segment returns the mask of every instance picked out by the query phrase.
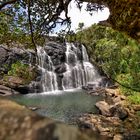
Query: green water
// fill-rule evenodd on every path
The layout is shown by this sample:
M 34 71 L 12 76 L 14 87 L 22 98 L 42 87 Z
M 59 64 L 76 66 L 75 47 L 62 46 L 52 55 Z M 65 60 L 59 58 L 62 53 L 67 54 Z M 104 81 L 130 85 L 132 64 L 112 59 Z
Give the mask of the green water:
M 99 100 L 101 100 L 101 97 L 97 96 L 92 96 L 85 93 L 85 91 L 81 90 L 75 90 L 77 91 L 73 91 L 57 92 L 48 94 L 34 94 L 22 95 L 18 95 L 10 97 L 13 100 L 23 105 L 37 107 L 40 109 L 36 110 L 37 113 L 43 116 L 46 116 L 51 118 L 57 120 L 71 124 L 75 122 L 76 118 L 85 113 L 90 113 L 88 112 L 96 113 L 97 111 L 97 109 L 95 107 L 95 103 Z

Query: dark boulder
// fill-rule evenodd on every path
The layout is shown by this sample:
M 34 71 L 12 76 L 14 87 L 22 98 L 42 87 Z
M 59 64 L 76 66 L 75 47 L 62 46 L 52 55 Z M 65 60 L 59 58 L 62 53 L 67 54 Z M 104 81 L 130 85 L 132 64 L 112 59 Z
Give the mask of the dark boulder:
M 56 66 L 61 64 L 61 62 L 57 57 L 53 56 L 52 61 L 53 61 L 53 65 Z
M 117 117 L 121 119 L 122 120 L 126 119 L 128 117 L 128 113 L 126 109 L 122 106 L 119 104 L 117 105 L 115 105 L 110 108 L 110 111 L 112 115 Z
M 90 91 L 92 91 L 96 90 L 97 86 L 98 88 L 99 86 L 97 82 L 88 82 L 87 85 L 83 86 L 82 85 L 82 89 Z
M 51 49 L 49 49 L 48 48 L 47 53 L 49 56 L 53 56 L 53 51 L 55 50 Z
M 66 65 L 64 63 L 60 65 L 57 65 L 55 68 L 55 72 L 59 74 L 62 73 L 66 72 Z
M 102 76 L 101 82 L 100 80 L 99 86 L 104 87 L 109 87 L 114 85 L 114 82 L 110 79 L 104 76 L 103 78 Z
M 30 91 L 30 87 L 27 85 L 22 85 L 15 87 L 16 88 L 13 88 L 21 94 L 28 94 Z
M 42 83 L 39 81 L 32 81 L 29 85 L 28 87 L 27 85 L 28 93 L 39 93 L 43 91 L 42 87 Z
M 63 73 L 59 73 L 61 74 L 57 74 L 57 81 L 59 89 L 59 90 L 63 90 L 62 81 L 63 77 Z

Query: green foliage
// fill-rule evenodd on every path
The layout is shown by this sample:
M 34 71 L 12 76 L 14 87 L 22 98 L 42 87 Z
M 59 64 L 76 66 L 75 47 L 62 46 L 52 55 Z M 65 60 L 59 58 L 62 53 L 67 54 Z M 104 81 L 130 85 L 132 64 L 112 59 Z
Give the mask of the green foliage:
M 140 93 L 136 93 L 134 94 L 133 94 L 129 96 L 128 97 L 129 102 L 131 102 L 133 104 L 140 104 Z
M 33 71 L 30 67 L 29 65 L 25 64 L 21 63 L 23 62 L 18 61 L 17 62 L 12 64 L 11 68 L 8 72 L 8 76 L 13 76 L 22 78 L 24 81 L 24 83 L 28 83 L 29 82 L 35 77 L 35 73 Z
M 29 35 L 27 34 L 29 29 L 27 28 L 29 28 L 27 22 L 26 16 L 27 16 L 25 12 L 22 13 L 20 7 L 19 9 L 19 5 L 18 3 L 13 7 L 14 8 L 10 7 L 0 12 L 0 44 L 4 44 L 4 43 L 8 45 L 9 47 L 11 43 L 21 43 L 21 44 L 26 42 L 28 44 L 30 43 L 31 45 L 31 40 Z
M 135 90 L 140 91 L 140 60 L 139 62 L 140 54 L 140 44 L 130 38 L 122 33 L 116 31 L 108 27 L 93 25 L 91 27 L 78 32 L 76 35 L 76 40 L 86 45 L 91 60 L 103 69 L 105 73 L 115 79 L 123 85 L 130 87 Z M 127 88 L 122 88 L 121 86 L 121 91 L 125 94 L 129 95 L 129 97 L 134 104 L 134 100 L 136 99 L 135 103 L 139 103 L 139 96 L 135 96 L 136 93 L 132 90 L 128 90 Z M 70 41 L 74 41 L 72 39 L 72 37 Z
M 29 24 L 28 24 L 26 12 L 21 13 L 21 11 L 20 10 L 15 8 L 14 11 L 12 11 L 9 9 L 6 11 L 1 11 L 0 14 L 0 44 L 5 44 L 9 47 L 14 47 L 13 43 L 14 44 L 24 44 L 24 48 L 32 48 L 36 47 L 32 44 L 32 39 L 29 32 Z M 38 34 L 36 33 L 34 33 L 34 37 L 38 45 L 42 45 L 44 42 L 44 38 L 42 37 L 38 37 Z M 17 46 L 21 46 L 23 45 L 19 45 Z M 15 11 L 16 9 L 16 13 Z
M 24 47 L 27 48 L 32 48 L 36 47 L 32 44 L 32 39 L 30 35 L 30 30 L 28 20 L 27 9 L 23 7 L 26 6 L 23 4 L 22 6 L 22 3 L 17 2 L 11 6 L 9 4 L 8 8 L 1 10 L 0 15 L 0 44 L 5 44 L 9 47 L 13 47 L 14 45 L 12 44 L 17 44 L 19 46 L 23 46 L 18 44 L 24 44 Z M 38 35 L 38 33 L 34 32 L 34 37 L 36 41 L 36 43 L 40 45 L 40 44 L 44 43 L 44 38 L 42 37 L 37 37 Z
M 16 76 L 23 77 L 21 76 L 25 75 L 26 71 L 27 73 L 27 68 L 28 66 L 18 61 L 16 63 L 12 64 L 11 69 L 8 73 L 8 75 L 12 76 L 10 75 Z
M 5 39 L 8 39 L 9 41 L 14 40 L 15 42 L 16 38 L 19 42 L 20 38 L 22 41 L 22 36 L 24 39 L 24 35 L 31 35 L 32 37 L 32 42 L 35 42 L 37 45 L 36 40 L 37 39 L 41 37 L 39 36 L 46 36 L 54 31 L 53 29 L 58 25 L 60 25 L 58 26 L 65 25 L 62 27 L 70 27 L 70 23 L 71 23 L 70 19 L 67 14 L 68 14 L 68 5 L 69 5 L 71 1 L 64 1 L 58 0 L 54 1 L 42 0 L 26 1 L 28 0 L 16 0 L 12 1 L 2 0 L 0 2 L 0 11 L 1 9 L 0 17 L 2 12 L 3 15 L 4 13 L 4 17 L 5 18 L 1 17 L 1 21 L 7 24 L 4 25 L 7 25 L 8 29 L 6 30 L 2 30 L 2 37 L 0 41 L 5 43 Z M 63 12 L 65 12 L 64 16 L 62 19 L 61 14 Z M 10 36 L 6 34 L 9 32 Z M 75 1 L 79 3 L 77 0 Z M 2 25 L 1 23 L 2 27 L 5 27 Z M 21 39 L 20 35 L 22 35 Z M 8 18 L 6 17 L 9 16 Z
M 82 30 L 84 26 L 84 23 L 82 22 L 81 21 L 78 25 L 78 30 Z

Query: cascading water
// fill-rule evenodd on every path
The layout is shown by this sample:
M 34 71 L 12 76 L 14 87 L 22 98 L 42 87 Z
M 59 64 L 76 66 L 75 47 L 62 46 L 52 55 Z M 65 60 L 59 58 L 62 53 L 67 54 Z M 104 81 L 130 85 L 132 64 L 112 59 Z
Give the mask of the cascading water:
M 66 54 L 66 61 L 67 71 L 64 73 L 63 84 L 64 89 L 68 89 L 80 87 L 85 86 L 89 83 L 94 82 L 94 86 L 96 81 L 96 87 L 98 83 L 97 80 L 101 78 L 100 77 L 98 73 L 96 71 L 94 67 L 89 61 L 88 55 L 85 47 L 82 45 L 81 51 L 82 57 L 82 59 L 78 58 L 78 51 L 80 51 L 79 48 L 75 47 L 74 44 L 67 43 L 66 46 L 67 47 Z
M 39 68 L 42 74 L 41 76 L 42 92 L 54 91 L 59 90 L 64 90 L 76 88 L 80 88 L 89 84 L 92 84 L 97 87 L 101 78 L 94 67 L 89 61 L 88 55 L 86 49 L 82 44 L 81 47 L 76 47 L 74 44 L 70 43 L 66 43 L 63 47 L 55 43 L 50 43 L 43 47 L 39 47 L 38 46 L 37 51 L 39 62 Z
M 51 56 L 48 56 L 44 49 L 42 47 L 38 47 L 37 50 L 37 52 L 39 60 L 39 67 L 42 73 L 42 77 L 41 79 L 43 91 L 44 92 L 58 90 L 58 87 L 56 77 L 56 72 L 55 74 L 53 64 L 50 57 Z

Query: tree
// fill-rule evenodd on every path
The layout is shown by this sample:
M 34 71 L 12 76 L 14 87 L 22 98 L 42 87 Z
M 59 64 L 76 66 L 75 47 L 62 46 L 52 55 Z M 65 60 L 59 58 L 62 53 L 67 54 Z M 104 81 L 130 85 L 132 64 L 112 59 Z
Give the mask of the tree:
M 0 12 L 0 43 L 8 43 L 12 41 L 16 41 L 18 38 L 18 40 L 22 39 L 21 36 L 23 37 L 27 33 L 28 33 L 29 28 L 28 23 L 28 22 L 27 18 L 24 17 L 27 17 L 27 13 L 24 11 L 20 12 L 20 7 L 18 3 L 17 2 L 14 6 L 14 8 L 12 7 L 8 7 L 4 9 Z
M 68 7 L 69 3 L 73 0 L 1 0 L 0 3 L 0 11 L 4 10 L 8 7 L 14 6 L 14 5 L 18 3 L 20 5 L 21 9 L 25 9 L 28 13 L 28 22 L 30 26 L 30 31 L 32 35 L 32 39 L 33 37 L 33 33 L 35 32 L 40 35 L 45 34 L 46 34 L 53 29 L 52 28 L 56 27 L 57 24 L 70 24 L 70 19 L 68 16 Z M 105 6 L 109 8 L 111 14 L 108 20 L 107 20 L 111 25 L 114 29 L 125 32 L 130 36 L 140 42 L 140 26 L 139 22 L 140 18 L 140 12 L 139 8 L 140 2 L 139 0 L 132 1 L 134 0 L 74 0 L 76 1 L 79 8 L 81 7 L 82 2 L 88 2 L 87 7 L 87 11 L 92 12 L 93 10 L 97 10 L 101 9 L 102 10 Z M 60 16 L 62 12 L 65 12 L 65 17 L 63 20 Z M 22 10 L 19 11 L 22 12 Z
M 67 24 L 69 25 L 70 20 L 67 15 L 68 3 L 69 5 L 70 0 L 67 0 L 64 2 L 60 0 L 55 1 L 51 0 L 52 1 L 46 0 L 37 0 L 39 1 L 33 0 L 15 0 L 7 1 L 3 0 L 1 1 L 0 2 L 0 9 L 2 14 L 6 16 L 7 16 L 7 12 L 11 14 L 13 18 L 11 24 L 7 24 L 9 25 L 9 29 L 13 28 L 13 24 L 17 26 L 17 27 L 19 26 L 21 27 L 17 29 L 24 31 L 25 33 L 29 33 L 30 30 L 30 33 L 32 42 L 35 47 L 35 51 L 36 49 L 36 44 L 35 40 L 41 36 L 43 35 L 47 35 L 55 26 L 56 28 L 56 24 Z M 16 15 L 20 15 L 22 18 L 23 12 L 24 14 L 24 20 L 28 22 L 26 22 L 26 27 L 28 27 L 28 29 L 23 28 L 22 24 L 15 21 L 16 17 L 18 22 L 19 21 L 19 17 Z M 65 17 L 64 19 L 60 18 L 60 14 L 64 11 L 65 11 Z
M 78 25 L 78 30 L 82 30 L 84 26 L 84 23 L 82 22 L 81 21 Z

